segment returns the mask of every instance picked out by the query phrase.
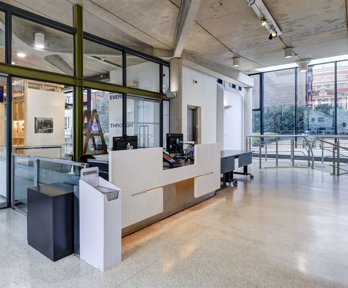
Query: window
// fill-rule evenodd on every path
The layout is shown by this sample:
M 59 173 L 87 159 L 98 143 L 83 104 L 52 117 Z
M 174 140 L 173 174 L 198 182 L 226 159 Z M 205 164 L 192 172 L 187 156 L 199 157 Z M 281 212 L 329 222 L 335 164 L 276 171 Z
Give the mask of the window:
M 122 94 L 91 89 L 84 89 L 84 101 L 85 105 L 84 114 L 84 148 L 83 154 L 105 154 L 108 147 L 112 148 L 112 138 L 118 136 L 122 136 Z
M 260 118 L 261 114 L 260 109 L 260 75 L 259 74 L 250 76 L 254 79 L 254 86 L 252 90 L 252 133 L 255 134 L 260 134 L 261 129 L 260 122 Z
M 84 78 L 89 80 L 100 81 L 115 84 L 122 85 L 122 79 L 123 75 L 122 68 L 122 52 L 118 50 L 105 46 L 99 44 L 88 40 L 84 40 L 83 44 L 84 54 Z
M 169 92 L 170 90 L 170 70 L 168 66 L 163 66 L 163 76 L 162 74 L 163 80 L 163 93 Z
M 127 86 L 129 87 L 152 91 L 155 92 L 159 92 L 159 64 L 152 62 L 131 54 L 127 54 Z
M 128 95 L 127 100 L 127 135 L 133 136 L 134 135 L 138 136 L 138 147 L 141 148 L 160 147 L 160 102 L 144 98 L 133 96 Z
M 264 73 L 264 134 L 295 134 L 295 69 L 287 69 L 289 70 L 284 70 Z
M 348 129 L 345 124 L 348 122 L 348 61 L 337 62 L 337 107 L 337 133 L 339 134 L 348 135 Z
M 13 64 L 16 65 L 42 70 L 64 74 L 72 76 L 74 75 L 73 55 L 73 35 L 65 33 L 19 17 L 13 15 L 12 22 L 12 45 L 13 49 L 12 54 Z

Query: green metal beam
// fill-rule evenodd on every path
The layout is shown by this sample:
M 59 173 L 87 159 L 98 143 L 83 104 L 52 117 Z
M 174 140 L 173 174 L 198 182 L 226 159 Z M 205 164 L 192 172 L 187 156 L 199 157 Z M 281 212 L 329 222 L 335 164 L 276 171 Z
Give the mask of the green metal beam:
M 82 85 L 83 73 L 83 15 L 82 6 L 75 4 L 73 8 L 73 21 L 76 32 L 74 36 L 74 73 L 76 81 L 78 81 L 77 85 L 74 90 L 74 103 L 73 110 L 74 120 L 73 151 L 73 156 L 75 161 L 79 161 L 79 160 L 83 153 L 83 89 Z
M 89 80 L 82 80 L 82 86 L 86 88 L 90 88 L 95 89 L 112 92 L 121 93 L 125 93 L 139 95 L 157 99 L 166 100 L 167 98 L 165 95 L 160 93 L 133 88 L 123 86 L 109 83 L 101 82 Z
M 41 81 L 59 83 L 57 84 L 73 85 L 77 85 L 77 81 L 75 77 L 60 74 L 51 72 L 43 71 L 25 67 L 6 64 L 4 63 L 0 63 L 0 72 L 12 75 L 12 76 L 27 79 L 37 80 Z

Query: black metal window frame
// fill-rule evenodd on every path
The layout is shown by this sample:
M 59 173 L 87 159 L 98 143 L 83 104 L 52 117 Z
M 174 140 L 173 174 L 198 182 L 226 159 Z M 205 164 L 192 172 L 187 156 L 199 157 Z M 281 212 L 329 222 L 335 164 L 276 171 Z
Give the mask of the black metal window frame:
M 259 75 L 260 93 L 260 99 L 259 109 L 254 109 L 251 111 L 260 111 L 260 134 L 263 135 L 264 133 L 264 75 L 265 73 L 281 71 L 286 70 L 295 70 L 295 95 L 294 93 L 295 101 L 295 115 L 294 119 L 295 123 L 294 122 L 295 127 L 294 134 L 298 134 L 298 75 L 299 71 L 297 67 L 295 68 L 288 68 L 270 71 L 268 72 L 263 72 L 250 74 L 249 76 Z M 338 76 L 337 78 L 338 63 L 342 62 L 346 62 L 348 60 L 342 60 L 338 61 L 331 61 L 310 65 L 311 68 L 317 65 L 330 64 L 334 63 L 334 104 L 335 102 L 334 111 L 334 131 L 337 136 L 338 132 L 338 112 L 337 114 L 338 106 Z M 306 77 L 306 92 L 308 89 L 308 77 Z
M 0 11 L 5 13 L 5 64 L 2 63 L 1 73 L 7 74 L 7 81 L 6 85 L 7 89 L 6 102 L 6 128 L 5 126 L 6 141 L 5 145 L 6 149 L 6 168 L 7 172 L 6 181 L 7 202 L 5 207 L 10 207 L 11 203 L 11 176 L 12 142 L 12 77 L 24 77 L 19 75 L 19 70 L 26 75 L 25 78 L 43 81 L 52 81 L 43 79 L 42 73 L 51 76 L 46 78 L 56 77 L 56 80 L 51 82 L 63 84 L 70 83 L 68 84 L 74 86 L 74 91 L 82 81 L 75 76 L 69 76 L 58 73 L 53 73 L 43 70 L 27 68 L 21 66 L 12 65 L 12 22 L 13 16 L 21 18 L 71 35 L 76 36 L 78 32 L 77 28 L 59 22 L 17 7 L 0 1 Z M 126 86 L 127 82 L 126 77 L 126 53 L 128 53 L 158 64 L 160 65 L 159 73 L 160 81 L 159 94 L 163 94 L 163 67 L 170 67 L 170 63 L 164 60 L 143 53 L 111 41 L 83 31 L 83 39 L 85 39 L 122 51 L 123 55 L 123 82 L 121 88 Z M 127 93 L 117 92 L 123 94 L 123 135 L 126 135 L 126 122 L 127 100 L 126 102 Z M 163 106 L 160 115 L 161 126 L 163 129 Z M 140 94 L 149 95 L 146 90 L 137 89 L 132 90 L 139 90 Z M 100 88 L 90 87 L 87 85 L 82 88 L 89 88 L 98 89 Z M 161 130 L 160 139 L 163 139 L 163 130 Z M 107 88 L 99 90 L 109 91 Z M 113 87 L 121 86 L 110 84 Z M 163 104 L 163 99 L 161 99 L 161 107 Z M 74 49 L 74 59 L 76 52 Z M 84 30 L 82 27 L 79 31 Z M 163 145 L 163 140 L 160 144 Z M 18 69 L 14 69 L 16 66 Z

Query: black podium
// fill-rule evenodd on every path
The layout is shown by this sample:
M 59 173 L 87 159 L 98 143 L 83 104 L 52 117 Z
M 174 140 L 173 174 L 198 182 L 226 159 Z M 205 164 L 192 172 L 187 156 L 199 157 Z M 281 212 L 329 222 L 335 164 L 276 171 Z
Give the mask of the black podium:
M 73 185 L 63 184 L 52 184 L 29 188 L 27 189 L 28 197 L 28 201 L 27 206 L 28 210 L 27 217 L 27 234 L 28 244 L 46 256 L 54 262 L 74 252 L 73 229 Z

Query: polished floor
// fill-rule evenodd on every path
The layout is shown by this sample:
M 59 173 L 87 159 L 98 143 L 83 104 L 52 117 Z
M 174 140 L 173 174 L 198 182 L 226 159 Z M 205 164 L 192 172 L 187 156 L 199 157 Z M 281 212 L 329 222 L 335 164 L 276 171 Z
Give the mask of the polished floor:
M 348 287 L 348 175 L 336 178 L 318 171 L 303 169 L 277 169 L 254 170 L 255 177 L 253 181 L 240 181 L 238 188 L 226 188 L 218 192 L 216 197 L 164 220 L 123 239 L 123 263 L 111 270 L 104 273 L 98 271 L 81 261 L 74 255 L 53 263 L 26 244 L 26 218 L 10 209 L 0 210 L 0 287 L 162 287 L 305 287 Z

